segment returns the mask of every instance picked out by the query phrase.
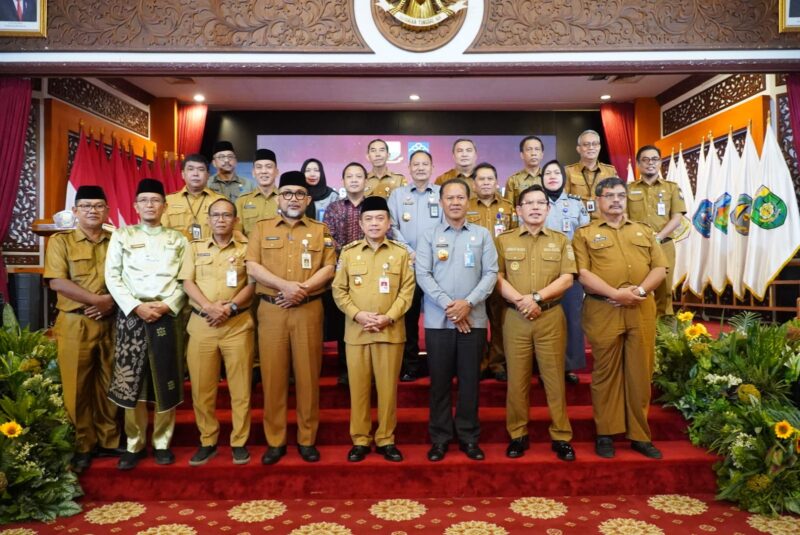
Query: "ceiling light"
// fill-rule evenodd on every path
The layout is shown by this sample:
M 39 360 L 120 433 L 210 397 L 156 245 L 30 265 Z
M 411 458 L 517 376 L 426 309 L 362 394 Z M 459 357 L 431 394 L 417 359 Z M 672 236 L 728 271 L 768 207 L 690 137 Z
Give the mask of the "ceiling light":
M 605 95 L 601 95 L 600 98 L 602 100 L 610 100 L 612 98 L 611 95 L 607 94 L 603 94 Z
M 201 94 L 197 93 L 199 94 L 195 94 L 193 98 L 194 101 L 200 103 L 205 101 L 205 96 Z
M 411 94 L 410 96 L 409 94 L 409 99 L 413 101 L 417 101 L 420 100 L 420 96 L 417 94 Z

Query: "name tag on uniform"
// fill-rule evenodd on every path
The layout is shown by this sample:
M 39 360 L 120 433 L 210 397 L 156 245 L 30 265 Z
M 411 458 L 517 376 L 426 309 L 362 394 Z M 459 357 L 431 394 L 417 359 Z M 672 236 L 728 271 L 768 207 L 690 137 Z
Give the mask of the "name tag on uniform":
M 237 277 L 237 273 L 235 269 L 229 269 L 226 273 L 226 283 L 227 287 L 235 288 L 238 284 Z
M 470 268 L 474 268 L 475 266 L 475 258 L 474 254 L 471 249 L 468 249 L 464 254 L 464 267 Z
M 141 248 L 145 247 L 145 245 L 144 243 L 133 243 L 129 246 L 133 249 Z
M 390 282 L 388 277 L 386 276 L 381 276 L 379 279 L 379 293 L 384 294 L 389 294 L 390 292 Z
M 501 234 L 506 231 L 505 225 L 501 223 L 498 223 L 494 225 L 494 233 L 495 237 L 499 236 Z
M 664 202 L 660 202 L 658 203 L 657 204 L 657 215 L 660 216 L 666 216 L 666 206 Z
M 595 200 L 587 200 L 586 203 L 586 210 L 591 213 L 595 212 L 596 210 Z
M 439 216 L 439 204 L 429 203 L 429 216 L 432 218 L 438 218 Z
M 190 228 L 191 233 L 192 237 L 193 240 L 197 240 L 201 239 L 202 235 L 202 231 L 200 225 L 198 224 L 192 224 Z
M 307 252 L 301 254 L 301 265 L 302 269 L 307 270 L 308 270 L 312 269 L 312 265 L 311 254 Z
M 569 220 L 568 219 L 564 219 L 562 223 L 562 232 L 563 232 L 567 233 L 571 231 L 571 225 Z

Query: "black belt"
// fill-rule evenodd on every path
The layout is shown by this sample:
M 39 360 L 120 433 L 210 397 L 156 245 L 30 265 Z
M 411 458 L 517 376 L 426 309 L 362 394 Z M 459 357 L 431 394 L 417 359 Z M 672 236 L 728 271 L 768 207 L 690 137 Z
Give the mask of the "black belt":
M 594 294 L 586 292 L 585 295 L 588 297 L 598 300 L 606 302 L 608 298 L 604 296 L 598 294 Z
M 557 299 L 546 302 L 539 303 L 539 307 L 543 312 L 552 308 L 553 308 L 561 303 L 561 299 Z M 506 304 L 509 308 L 516 309 L 516 305 L 510 302 L 506 301 Z
M 207 313 L 201 310 L 192 307 L 192 312 L 203 318 L 209 317 Z M 240 307 L 235 310 L 231 310 L 231 312 L 229 316 L 229 319 L 235 316 L 244 311 L 244 309 Z
M 97 321 L 99 321 L 111 318 L 111 315 L 100 318 L 95 318 L 91 316 L 87 316 L 86 313 L 86 307 L 82 308 L 67 312 L 74 314 L 83 315 L 88 318 Z
M 278 304 L 277 302 L 280 298 L 276 296 L 272 296 L 263 294 L 258 295 L 262 300 L 272 304 Z M 315 295 L 309 296 L 301 301 L 295 306 L 306 304 L 311 302 L 322 297 L 322 294 Z

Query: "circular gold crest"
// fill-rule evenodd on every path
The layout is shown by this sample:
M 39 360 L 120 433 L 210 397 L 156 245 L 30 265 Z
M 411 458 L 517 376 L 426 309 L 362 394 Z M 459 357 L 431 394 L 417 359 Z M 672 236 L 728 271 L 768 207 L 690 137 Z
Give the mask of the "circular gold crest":
M 463 25 L 467 9 L 468 0 L 371 0 L 373 17 L 380 32 L 388 41 L 399 48 L 415 52 L 427 52 L 441 47 L 453 39 Z

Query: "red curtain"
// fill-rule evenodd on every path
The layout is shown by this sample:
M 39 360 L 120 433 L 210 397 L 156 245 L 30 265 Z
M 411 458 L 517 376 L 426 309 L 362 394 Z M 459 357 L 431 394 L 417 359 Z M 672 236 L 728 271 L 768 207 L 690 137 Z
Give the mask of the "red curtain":
M 800 74 L 794 73 L 787 76 L 787 91 L 789 103 L 790 122 L 793 134 L 793 142 L 795 150 L 795 154 L 800 157 Z
M 611 162 L 619 173 L 625 178 L 629 159 L 633 160 L 636 149 L 634 145 L 635 122 L 634 103 L 611 103 L 602 105 L 600 109 L 602 121 Z
M 30 79 L 0 79 L 0 115 L 3 119 L 0 123 L 0 236 L 5 236 L 10 224 L 17 195 L 19 182 L 24 160 L 24 148 L 28 121 L 30 112 L 32 91 Z M 0 288 L 4 301 L 9 302 L 9 297 L 7 283 L 7 272 L 4 259 L 0 263 Z
M 180 105 L 178 112 L 178 155 L 176 155 L 176 159 L 183 155 L 198 153 L 200 150 L 206 118 L 207 110 L 207 106 L 203 104 L 195 104 L 193 105 Z

